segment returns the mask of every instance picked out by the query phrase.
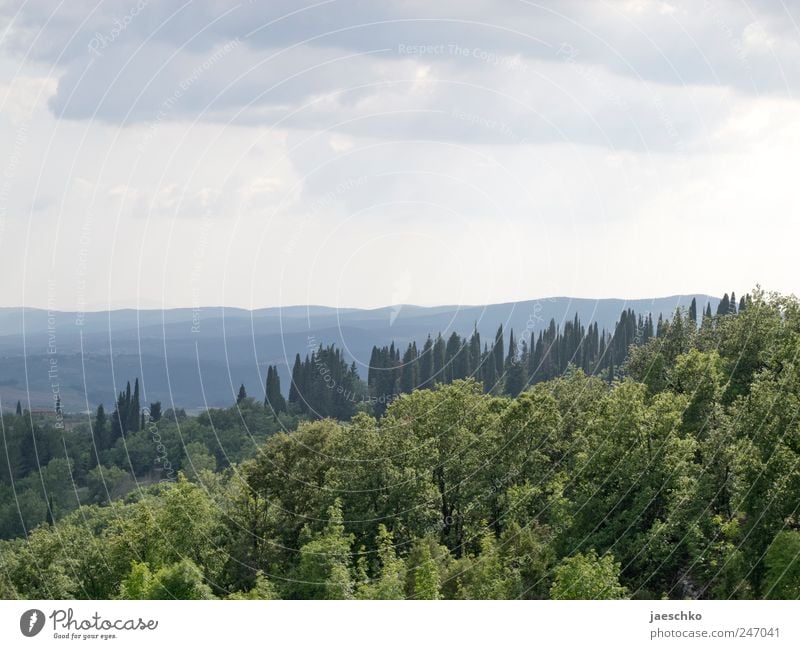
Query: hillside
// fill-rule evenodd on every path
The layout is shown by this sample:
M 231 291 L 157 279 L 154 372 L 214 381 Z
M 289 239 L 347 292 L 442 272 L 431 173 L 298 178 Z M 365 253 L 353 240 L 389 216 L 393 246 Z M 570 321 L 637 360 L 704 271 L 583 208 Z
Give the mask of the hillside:
M 484 340 L 490 340 L 499 325 L 527 337 L 546 328 L 553 319 L 558 326 L 577 317 L 586 325 L 596 322 L 601 329 L 611 330 L 623 309 L 631 308 L 638 314 L 671 315 L 677 307 L 687 308 L 693 297 L 702 308 L 709 302 L 715 311 L 719 298 L 698 294 L 635 300 L 556 297 L 493 305 L 423 307 L 403 304 L 375 309 L 338 309 L 321 306 L 301 306 L 249 310 L 213 307 L 199 309 L 136 310 L 130 309 L 82 314 L 29 308 L 0 308 L 0 399 L 7 410 L 19 400 L 34 409 L 53 407 L 53 382 L 58 383 L 64 410 L 74 412 L 92 409 L 99 403 L 111 403 L 128 378 L 141 376 L 145 399 L 191 410 L 230 404 L 242 382 L 252 395 L 263 394 L 266 365 L 276 365 L 285 391 L 295 354 L 305 355 L 321 344 L 341 347 L 348 362 L 355 361 L 360 376 L 366 380 L 371 348 L 395 342 L 400 348 L 440 332 L 446 338 L 452 331 L 465 336 L 476 327 Z
M 517 393 L 510 386 L 521 361 L 510 354 L 491 392 L 473 377 L 441 382 L 401 395 L 378 417 L 364 409 L 347 418 L 323 418 L 303 411 L 291 394 L 283 412 L 243 395 L 237 404 L 191 416 L 140 410 L 138 383 L 118 406 L 119 420 L 100 411 L 91 427 L 81 416 L 30 416 L 26 411 L 4 417 L 5 444 L 0 447 L 0 540 L 0 598 L 179 599 L 797 599 L 800 595 L 800 532 L 797 521 L 800 466 L 798 418 L 800 306 L 796 298 L 754 292 L 739 309 L 695 319 L 693 310 L 659 323 L 652 337 L 629 345 L 627 360 L 592 376 L 574 365 Z

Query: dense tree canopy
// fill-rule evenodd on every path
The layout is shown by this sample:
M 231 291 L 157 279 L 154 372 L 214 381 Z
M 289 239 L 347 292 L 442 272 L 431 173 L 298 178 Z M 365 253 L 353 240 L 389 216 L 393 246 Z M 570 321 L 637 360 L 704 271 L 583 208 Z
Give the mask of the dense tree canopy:
M 333 348 L 316 349 L 305 364 L 298 356 L 288 402 L 282 406 L 275 390 L 275 372 L 269 371 L 265 404 L 244 396 L 235 407 L 180 419 L 166 412 L 157 429 L 163 453 L 158 455 L 149 423 L 118 438 L 97 445 L 85 428 L 58 430 L 25 412 L 9 417 L 6 431 L 11 472 L 3 475 L 2 526 L 8 540 L 0 542 L 0 595 L 5 597 L 240 598 L 795 598 L 800 596 L 800 362 L 800 308 L 796 299 L 756 292 L 719 314 L 680 312 L 658 322 L 626 312 L 610 338 L 574 320 L 560 332 L 555 326 L 506 348 L 501 330 L 489 348 L 477 338 L 432 338 L 401 353 L 394 345 L 374 350 L 375 369 L 361 387 L 354 370 Z M 324 377 L 355 390 L 396 390 L 379 410 L 320 396 L 328 410 L 314 415 L 303 393 L 328 389 Z M 161 483 L 165 459 L 172 462 L 177 475 Z M 516 366 L 523 368 L 519 388 L 507 386 Z M 127 389 L 116 406 L 128 406 Z

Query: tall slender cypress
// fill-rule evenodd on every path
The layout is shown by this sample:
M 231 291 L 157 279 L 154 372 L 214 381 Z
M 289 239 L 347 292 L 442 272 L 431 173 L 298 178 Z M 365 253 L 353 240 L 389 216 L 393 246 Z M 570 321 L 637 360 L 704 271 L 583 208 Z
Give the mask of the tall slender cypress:
M 496 376 L 500 377 L 503 375 L 505 358 L 504 357 L 504 342 L 503 327 L 501 323 L 496 333 L 493 348 L 495 359 Z
M 725 293 L 717 308 L 717 315 L 727 315 L 730 311 L 730 299 L 727 293 Z
M 271 408 L 275 414 L 286 412 L 286 402 L 281 392 L 280 385 L 280 378 L 278 373 L 277 366 L 268 366 L 266 383 L 265 398 L 265 406 Z
M 303 368 L 300 355 L 301 354 L 297 353 L 292 371 L 290 388 L 288 398 L 290 404 L 298 404 L 300 401 L 300 396 L 302 389 L 302 380 Z
M 422 352 L 419 357 L 418 361 L 419 369 L 419 381 L 420 387 L 429 387 L 433 371 L 433 342 L 429 334 L 423 346 Z
M 139 431 L 141 426 L 140 409 L 140 392 L 138 376 L 135 380 L 134 389 L 132 395 L 129 396 L 128 407 L 128 426 L 126 431 Z

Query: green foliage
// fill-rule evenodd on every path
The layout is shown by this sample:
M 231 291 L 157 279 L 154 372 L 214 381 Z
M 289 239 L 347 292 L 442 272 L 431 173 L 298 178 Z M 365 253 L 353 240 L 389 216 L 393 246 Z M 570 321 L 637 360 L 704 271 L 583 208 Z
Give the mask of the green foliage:
M 352 599 L 354 592 L 354 583 L 350 568 L 351 548 L 354 538 L 353 534 L 346 534 L 342 518 L 341 504 L 338 500 L 328 509 L 328 521 L 324 530 L 302 546 L 300 550 L 300 559 L 297 573 L 298 587 L 303 596 L 309 599 Z
M 767 551 L 765 559 L 766 571 L 764 588 L 766 596 L 771 599 L 787 599 L 795 600 L 800 599 L 800 532 L 793 530 L 779 532 Z
M 122 582 L 120 589 L 120 599 L 131 600 L 139 600 L 150 599 L 150 594 L 153 588 L 154 578 L 147 564 L 146 563 L 134 562 L 131 566 L 131 570 L 129 574 Z
M 233 408 L 208 410 L 197 417 L 160 416 L 160 404 L 151 404 L 148 418 L 140 408 L 134 428 L 132 409 L 136 402 L 136 381 L 129 395 L 123 391 L 111 422 L 100 405 L 89 426 L 86 416 L 64 415 L 65 428 L 57 428 L 54 418 L 20 416 L 6 419 L 6 445 L 0 445 L 0 538 L 20 537 L 48 519 L 48 501 L 56 521 L 84 504 L 104 504 L 123 497 L 134 489 L 164 480 L 175 480 L 180 468 L 194 481 L 205 472 L 226 468 L 255 455 L 259 445 L 278 430 L 294 430 L 298 421 L 297 417 L 281 413 L 277 419 L 271 410 L 249 399 Z M 120 438 L 123 420 L 128 427 L 124 440 Z M 112 428 L 116 429 L 117 439 L 112 440 Z
M 332 345 L 325 347 L 321 345 L 302 362 L 298 353 L 292 373 L 292 383 L 289 393 L 289 404 L 295 411 L 314 418 L 332 417 L 339 419 L 348 419 L 355 414 L 357 402 L 364 400 L 365 387 L 359 378 L 354 364 L 348 365 L 341 350 Z
M 124 440 L 102 442 L 97 414 L 92 438 L 88 424 L 69 422 L 63 431 L 26 413 L 7 418 L 6 444 L 0 447 L 0 532 L 13 540 L 0 541 L 0 594 L 9 597 L 54 598 L 167 597 L 373 599 L 506 598 L 796 598 L 798 585 L 800 460 L 800 308 L 796 299 L 754 292 L 735 313 L 731 297 L 726 313 L 675 314 L 670 321 L 624 312 L 611 336 L 573 320 L 560 329 L 555 324 L 506 350 L 501 333 L 483 349 L 478 334 L 431 338 L 422 346 L 376 348 L 366 390 L 394 393 L 380 408 L 329 398 L 327 385 L 302 374 L 320 367 L 299 360 L 285 413 L 274 390 L 277 371 L 268 372 L 272 393 L 265 405 L 247 397 L 231 408 L 209 410 L 193 418 L 170 411 L 136 431 L 130 417 Z M 338 362 L 337 380 L 356 375 L 335 350 L 322 348 L 323 365 Z M 342 421 L 297 413 L 315 403 L 346 415 Z M 136 403 L 136 382 L 117 402 L 117 414 Z M 524 385 L 516 396 L 517 367 L 523 368 Z
M 469 599 L 510 599 L 518 589 L 516 582 L 517 575 L 506 567 L 504 559 L 492 531 L 487 529 L 480 540 L 479 552 L 465 563 L 460 578 L 460 596 Z
M 191 442 L 185 446 L 185 457 L 183 463 L 183 470 L 188 477 L 193 480 L 197 480 L 203 471 L 214 471 L 216 468 L 216 459 L 207 449 L 205 445 L 199 442 Z
M 128 493 L 133 488 L 134 484 L 128 472 L 114 465 L 105 467 L 99 466 L 87 472 L 86 481 L 88 492 L 88 502 L 95 504 L 102 504 L 121 497 Z
M 269 366 L 267 372 L 265 391 L 265 400 L 264 405 L 272 411 L 276 416 L 280 413 L 286 412 L 287 406 L 286 401 L 281 393 L 280 380 L 277 367 Z
M 722 371 L 722 361 L 717 351 L 703 352 L 692 348 L 690 351 L 677 357 L 674 365 L 668 373 L 668 384 L 677 394 L 684 394 L 690 399 L 683 416 L 684 427 L 695 434 L 713 427 L 716 407 L 721 397 L 724 378 Z
M 440 599 L 440 581 L 438 568 L 431 554 L 429 544 L 423 541 L 419 546 L 420 550 L 419 555 L 416 559 L 416 565 L 413 570 L 413 598 L 420 600 L 435 600 Z
M 554 580 L 550 590 L 552 599 L 569 600 L 625 599 L 627 590 L 619 584 L 620 565 L 614 561 L 613 555 L 608 554 L 598 557 L 594 549 L 585 554 L 580 553 L 564 559 L 555 570 Z
M 378 536 L 376 540 L 378 565 L 376 577 L 372 582 L 368 580 L 359 587 L 358 598 L 363 599 L 388 600 L 403 599 L 405 595 L 404 588 L 404 561 L 396 555 L 392 533 L 381 523 L 378 528 Z
M 227 599 L 234 600 L 274 600 L 279 598 L 275 588 L 264 575 L 260 570 L 256 575 L 253 587 L 249 590 L 244 592 L 240 591 L 235 592 L 228 595 Z
M 182 600 L 191 600 L 214 599 L 213 594 L 210 587 L 205 583 L 202 571 L 190 559 L 185 559 L 170 565 L 162 567 L 153 574 L 145 563 L 134 563 L 131 568 L 131 572 L 123 581 L 120 588 L 120 599 L 138 599 L 161 600 L 173 599 Z

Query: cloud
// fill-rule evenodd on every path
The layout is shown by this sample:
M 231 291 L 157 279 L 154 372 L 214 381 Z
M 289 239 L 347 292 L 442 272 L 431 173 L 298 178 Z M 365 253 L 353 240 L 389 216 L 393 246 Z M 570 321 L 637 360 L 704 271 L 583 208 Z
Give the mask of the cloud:
M 585 1 L 368 2 L 162 3 L 128 0 L 55 4 L 43 1 L 4 3 L 0 68 L 0 136 L 9 152 L 0 171 L 0 273 L 26 279 L 4 284 L 0 302 L 17 305 L 47 294 L 48 280 L 58 278 L 60 305 L 118 303 L 269 305 L 306 302 L 368 306 L 389 303 L 399 291 L 409 303 L 477 303 L 550 294 L 650 296 L 677 292 L 746 290 L 756 279 L 779 290 L 796 290 L 788 266 L 799 223 L 790 172 L 797 167 L 799 53 L 791 8 L 775 2 Z M 739 247 L 748 263 L 729 252 Z
M 74 2 L 53 12 L 51 2 L 24 2 L 5 10 L 10 24 L 7 47 L 17 55 L 57 65 L 58 89 L 49 102 L 54 115 L 70 119 L 95 119 L 124 124 L 157 120 L 202 119 L 308 128 L 331 126 L 343 131 L 367 130 L 373 113 L 396 110 L 394 128 L 381 119 L 374 129 L 394 137 L 435 130 L 447 138 L 480 137 L 479 129 L 447 128 L 436 113 L 450 114 L 461 103 L 510 126 L 522 138 L 540 141 L 558 140 L 559 121 L 581 141 L 602 143 L 601 129 L 610 134 L 611 146 L 663 147 L 664 139 L 638 143 L 636 131 L 656 131 L 666 109 L 678 130 L 702 121 L 690 100 L 712 88 L 750 94 L 789 94 L 800 89 L 800 45 L 788 22 L 787 9 L 774 3 L 696 2 L 622 2 L 608 5 L 575 1 L 532 3 L 523 1 L 462 3 L 327 1 L 299 5 L 294 2 L 246 3 L 228 7 L 209 1 L 180 5 L 137 0 L 99 3 Z M 667 104 L 669 93 L 685 104 L 682 116 Z M 663 105 L 653 105 L 654 96 L 662 97 Z M 489 131 L 483 137 L 499 142 Z

